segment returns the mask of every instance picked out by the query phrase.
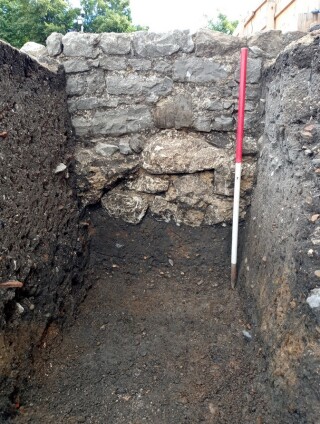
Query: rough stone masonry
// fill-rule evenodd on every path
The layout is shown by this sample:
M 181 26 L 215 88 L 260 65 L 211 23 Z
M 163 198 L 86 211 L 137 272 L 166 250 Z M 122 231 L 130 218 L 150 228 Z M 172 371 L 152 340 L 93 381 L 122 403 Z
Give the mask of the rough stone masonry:
M 130 34 L 89 34 L 69 33 L 64 36 L 54 33 L 47 40 L 47 53 L 41 50 L 39 60 L 52 66 L 63 65 L 67 78 L 68 105 L 78 143 L 76 154 L 76 171 L 78 175 L 78 193 L 83 206 L 101 203 L 109 214 L 133 224 L 139 223 L 148 211 L 158 219 L 195 226 L 222 223 L 231 219 L 235 120 L 237 108 L 239 61 L 239 51 L 248 41 L 204 30 L 192 35 L 187 31 L 175 31 L 165 34 L 141 32 Z M 255 45 L 250 54 L 248 76 L 245 152 L 242 189 L 241 216 L 244 216 L 254 181 L 256 146 L 263 106 L 260 100 L 260 78 L 265 57 L 275 55 L 290 39 L 277 32 L 273 37 L 277 44 L 271 55 L 259 48 L 259 40 L 251 40 L 250 45 Z
M 158 219 L 195 226 L 221 223 L 231 220 L 235 121 L 237 105 L 240 48 L 248 44 L 251 48 L 248 69 L 245 154 L 243 169 L 241 216 L 244 217 L 254 181 L 256 146 L 263 107 L 260 98 L 260 81 L 264 60 L 274 56 L 291 40 L 300 37 L 301 33 L 283 35 L 279 32 L 273 32 L 271 47 L 258 37 L 249 40 L 232 37 L 206 30 L 193 34 L 188 31 L 175 31 L 164 34 L 141 32 L 129 34 L 89 34 L 69 33 L 65 36 L 55 33 L 47 39 L 47 53 L 40 60 L 51 63 L 62 64 L 67 75 L 67 87 L 68 103 L 78 144 L 76 153 L 79 195 L 83 206 L 100 202 L 109 214 L 133 224 L 139 223 L 148 211 Z

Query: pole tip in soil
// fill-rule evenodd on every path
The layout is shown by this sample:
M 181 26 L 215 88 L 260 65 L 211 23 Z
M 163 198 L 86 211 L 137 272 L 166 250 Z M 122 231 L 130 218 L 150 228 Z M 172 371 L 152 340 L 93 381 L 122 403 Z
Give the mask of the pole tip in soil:
M 232 289 L 236 289 L 235 288 L 237 277 L 237 268 L 236 264 L 231 264 L 231 285 Z

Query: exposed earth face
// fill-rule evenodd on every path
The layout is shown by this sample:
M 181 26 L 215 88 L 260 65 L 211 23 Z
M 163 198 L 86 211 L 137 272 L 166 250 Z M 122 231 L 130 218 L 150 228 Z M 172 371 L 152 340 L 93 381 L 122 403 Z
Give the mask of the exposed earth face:
M 37 372 L 19 398 L 18 416 L 13 422 L 22 423 L 169 423 L 228 423 L 232 422 L 269 423 L 270 405 L 263 386 L 266 378 L 264 356 L 253 327 L 245 314 L 239 294 L 230 288 L 228 252 L 230 227 L 195 229 L 158 222 L 148 217 L 139 228 L 110 218 L 102 209 L 89 214 L 95 232 L 92 240 L 90 268 L 85 276 L 93 286 L 81 306 L 76 321 L 61 333 L 53 326 L 40 346 Z

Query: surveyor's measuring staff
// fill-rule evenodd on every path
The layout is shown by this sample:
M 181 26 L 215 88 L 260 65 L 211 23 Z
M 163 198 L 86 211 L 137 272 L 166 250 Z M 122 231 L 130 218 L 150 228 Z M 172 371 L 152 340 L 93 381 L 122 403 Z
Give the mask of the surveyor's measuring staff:
M 236 283 L 237 275 L 237 256 L 238 238 L 239 216 L 240 192 L 241 171 L 242 157 L 242 150 L 244 130 L 244 118 L 246 87 L 247 61 L 248 48 L 241 48 L 240 73 L 239 97 L 238 104 L 238 120 L 237 127 L 236 146 L 235 169 L 234 198 L 233 213 L 232 236 L 231 266 L 231 285 L 233 289 Z

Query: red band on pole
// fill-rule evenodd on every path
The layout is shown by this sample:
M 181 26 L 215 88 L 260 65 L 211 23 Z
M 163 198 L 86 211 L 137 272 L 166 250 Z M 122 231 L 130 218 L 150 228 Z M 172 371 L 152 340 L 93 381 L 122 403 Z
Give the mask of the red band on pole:
M 244 130 L 244 118 L 245 108 L 246 86 L 247 62 L 248 52 L 248 48 L 241 48 L 240 75 L 239 95 L 238 110 L 238 122 L 237 126 L 236 149 L 236 163 L 242 163 L 242 150 Z

